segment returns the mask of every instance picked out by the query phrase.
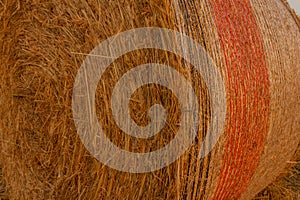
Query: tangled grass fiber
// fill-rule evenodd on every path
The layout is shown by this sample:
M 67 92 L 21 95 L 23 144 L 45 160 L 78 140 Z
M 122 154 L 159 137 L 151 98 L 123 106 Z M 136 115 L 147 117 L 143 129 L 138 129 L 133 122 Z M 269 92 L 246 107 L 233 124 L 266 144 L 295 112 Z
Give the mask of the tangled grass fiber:
M 88 1 L 78 0 L 0 0 L 0 151 L 1 155 L 0 166 L 0 198 L 19 199 L 240 199 L 270 199 L 297 198 L 299 187 L 299 164 L 292 169 L 288 168 L 288 162 L 294 162 L 298 157 L 293 155 L 298 148 L 300 127 L 299 110 L 299 61 L 300 43 L 299 20 L 283 1 L 267 0 L 239 0 L 221 4 L 219 0 L 187 1 L 178 1 L 179 15 L 172 0 L 120 0 L 116 1 L 104 0 Z M 110 67 L 98 86 L 96 102 L 98 120 L 108 132 L 108 138 L 121 148 L 136 152 L 148 152 L 166 145 L 175 135 L 174 130 L 178 129 L 178 103 L 170 91 L 155 85 L 151 85 L 136 92 L 131 100 L 132 118 L 144 125 L 149 122 L 145 114 L 154 102 L 159 101 L 173 114 L 169 116 L 170 125 L 163 132 L 149 140 L 130 138 L 116 127 L 109 112 L 112 87 L 127 70 L 142 63 L 155 62 L 163 63 L 173 66 L 191 82 L 201 103 L 201 121 L 195 142 L 182 157 L 168 167 L 151 173 L 141 174 L 130 174 L 111 169 L 97 161 L 86 149 L 76 132 L 72 112 L 72 94 L 74 79 L 81 64 L 92 49 L 107 38 L 123 31 L 140 27 L 163 27 L 183 32 L 201 44 L 211 56 L 220 70 L 226 83 L 228 101 L 234 105 L 233 111 L 228 110 L 226 130 L 213 150 L 203 159 L 198 158 L 201 142 L 206 135 L 211 114 L 210 98 L 204 81 L 191 65 L 178 56 L 171 53 L 153 49 L 131 52 L 117 59 Z M 274 179 L 286 169 L 290 169 L 283 178 Z M 242 64 L 249 64 L 249 68 L 243 68 Z M 228 84 L 231 76 L 234 84 Z M 266 190 L 254 196 L 268 186 Z M 239 147 L 240 142 L 246 147 Z

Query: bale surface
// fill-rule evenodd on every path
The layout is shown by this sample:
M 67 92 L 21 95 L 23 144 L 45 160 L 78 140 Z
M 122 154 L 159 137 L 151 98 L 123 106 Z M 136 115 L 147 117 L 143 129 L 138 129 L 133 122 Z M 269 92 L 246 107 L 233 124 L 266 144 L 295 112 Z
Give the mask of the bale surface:
M 0 121 L 1 158 L 0 164 L 10 199 L 251 199 L 274 180 L 285 168 L 297 149 L 299 143 L 300 119 L 299 93 L 300 33 L 299 22 L 283 2 L 275 0 L 242 0 L 230 1 L 212 0 L 194 1 L 144 0 L 113 1 L 105 0 L 91 1 L 73 0 L 75 1 L 3 0 L 0 9 L 0 78 L 1 82 Z M 148 152 L 162 147 L 174 138 L 180 119 L 178 102 L 171 91 L 157 85 L 148 85 L 135 92 L 130 103 L 132 118 L 143 125 L 150 123 L 145 114 L 154 103 L 159 102 L 171 113 L 168 125 L 160 134 L 148 140 L 131 138 L 116 127 L 110 112 L 110 101 L 113 87 L 125 71 L 143 63 L 153 62 L 164 63 L 174 67 L 191 83 L 199 100 L 201 109 L 201 120 L 196 140 L 183 156 L 171 165 L 155 172 L 142 174 L 133 174 L 116 171 L 97 161 L 86 149 L 76 132 L 72 112 L 72 94 L 75 77 L 83 61 L 93 48 L 109 37 L 126 30 L 140 27 L 163 27 L 183 32 L 201 44 L 211 56 L 221 73 L 226 87 L 227 106 L 226 127 L 218 143 L 204 159 L 199 159 L 201 141 L 206 135 L 211 114 L 211 109 L 209 93 L 201 75 L 196 72 L 193 66 L 177 55 L 159 50 L 151 49 L 135 51 L 118 58 L 110 67 L 98 84 L 96 105 L 99 123 L 104 127 L 110 140 L 123 149 L 136 152 Z

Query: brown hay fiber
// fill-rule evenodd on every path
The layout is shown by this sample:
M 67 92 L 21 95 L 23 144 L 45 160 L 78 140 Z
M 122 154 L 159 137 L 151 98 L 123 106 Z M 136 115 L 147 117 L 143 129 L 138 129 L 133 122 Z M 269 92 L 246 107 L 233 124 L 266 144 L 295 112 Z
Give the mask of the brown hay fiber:
M 100 0 L 94 1 L 72 0 L 1 0 L 0 5 L 0 143 L 0 199 L 216 199 L 259 199 L 288 199 L 299 198 L 299 164 L 297 150 L 299 151 L 300 113 L 299 99 L 300 95 L 299 70 L 300 56 L 300 27 L 296 14 L 289 9 L 284 1 L 266 0 L 238 1 L 231 3 L 245 9 L 240 11 L 228 10 L 227 18 L 219 18 L 214 8 L 222 9 L 217 0 L 189 1 L 178 1 L 176 7 L 173 0 L 132 0 L 120 1 Z M 142 27 L 161 27 L 182 32 L 201 44 L 211 57 L 220 72 L 225 83 L 227 107 L 225 130 L 210 153 L 200 160 L 199 156 L 202 142 L 207 134 L 212 114 L 211 99 L 208 87 L 200 73 L 196 71 L 194 66 L 176 54 L 156 49 L 146 49 L 133 51 L 116 59 L 108 68 L 98 83 L 95 102 L 98 121 L 106 132 L 106 136 L 117 146 L 128 151 L 142 153 L 159 149 L 168 144 L 175 137 L 180 125 L 181 110 L 177 99 L 171 90 L 157 84 L 151 84 L 138 88 L 131 97 L 130 106 L 130 115 L 137 124 L 144 126 L 151 122 L 147 113 L 153 104 L 158 103 L 164 106 L 168 114 L 166 125 L 160 133 L 149 139 L 141 139 L 132 137 L 118 128 L 111 113 L 111 95 L 115 85 L 125 72 L 141 64 L 153 62 L 172 66 L 190 82 L 199 101 L 200 119 L 197 136 L 192 145 L 180 158 L 170 165 L 156 171 L 147 173 L 130 173 L 117 171 L 99 162 L 86 148 L 77 133 L 72 112 L 72 94 L 76 75 L 87 56 L 95 47 L 108 38 L 124 31 Z M 230 43 L 227 33 L 219 31 L 228 22 L 241 29 L 230 29 L 229 33 L 235 39 L 249 35 L 250 46 L 242 41 Z M 231 11 L 243 15 L 247 10 L 249 4 L 254 23 L 248 24 L 238 20 L 238 16 L 230 15 Z M 250 61 L 246 66 L 241 64 L 240 54 L 230 56 L 234 49 L 240 49 Z M 263 73 L 257 73 L 259 78 L 251 76 L 250 72 L 256 70 Z M 241 102 L 251 106 L 241 110 Z M 251 98 L 254 87 L 258 90 L 255 97 Z M 237 89 L 228 84 L 231 78 Z M 236 153 L 231 153 L 230 148 L 236 148 Z M 218 24 L 218 19 L 228 19 L 223 21 Z M 251 61 L 261 64 L 257 67 Z M 234 127 L 241 131 L 233 132 Z M 236 64 L 238 68 L 229 68 Z M 239 78 L 244 72 L 245 78 Z
M 256 196 L 255 200 L 269 199 L 276 200 L 282 200 L 280 199 L 289 200 L 295 200 L 299 199 L 300 195 L 300 164 L 299 159 L 300 157 L 299 152 L 295 154 L 294 161 L 290 161 L 288 166 L 285 171 L 277 177 L 275 181 L 274 181 L 266 188 Z

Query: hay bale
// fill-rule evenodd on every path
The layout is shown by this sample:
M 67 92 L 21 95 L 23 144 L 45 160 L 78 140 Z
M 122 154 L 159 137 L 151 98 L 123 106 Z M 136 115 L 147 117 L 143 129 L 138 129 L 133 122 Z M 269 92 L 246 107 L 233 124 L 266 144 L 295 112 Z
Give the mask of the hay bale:
M 294 156 L 292 160 L 288 162 L 288 164 L 285 170 L 277 177 L 275 181 L 274 181 L 269 185 L 255 197 L 255 200 L 261 200 L 266 199 L 273 200 L 278 200 L 282 199 L 293 200 L 299 199 L 300 175 L 300 149 L 298 146 L 298 151 Z
M 299 114 L 299 67 L 300 37 L 299 26 L 290 11 L 282 2 L 271 0 L 254 0 L 221 1 L 207 0 L 196 2 L 143 0 L 115 1 L 102 0 L 96 1 L 59 1 L 55 0 L 45 1 L 34 0 L 30 1 L 4 0 L 0 9 L 0 38 L 1 56 L 0 69 L 1 91 L 0 112 L 1 154 L 3 158 L 0 162 L 10 199 L 212 199 L 251 199 L 271 182 L 284 168 L 295 152 L 299 142 L 300 121 Z M 191 82 L 200 103 L 201 119 L 195 142 L 175 163 L 154 172 L 138 174 L 121 172 L 110 168 L 96 160 L 83 144 L 77 133 L 72 113 L 72 92 L 77 71 L 91 50 L 107 38 L 123 31 L 141 27 L 163 27 L 183 32 L 201 44 L 213 59 L 221 73 L 226 87 L 227 108 L 225 129 L 217 144 L 205 158 L 200 159 L 201 144 L 206 135 L 209 125 L 212 111 L 207 84 L 193 66 L 177 55 L 157 49 L 140 50 L 132 52 L 117 59 L 98 85 L 96 103 L 99 123 L 107 130 L 109 139 L 123 149 L 136 152 L 148 152 L 162 147 L 175 137 L 174 130 L 178 129 L 178 103 L 170 91 L 156 85 L 151 85 L 136 92 L 133 96 L 139 103 L 131 102 L 132 118 L 136 120 L 142 119 L 140 124 L 145 125 L 149 119 L 143 115 L 155 101 L 159 101 L 172 115 L 169 119 L 171 123 L 164 131 L 150 140 L 131 138 L 116 127 L 110 112 L 110 103 L 112 87 L 126 71 L 142 63 L 155 62 L 166 63 L 175 68 Z M 156 95 L 159 90 L 164 95 Z
M 295 200 L 299 199 L 300 195 L 299 189 L 300 185 L 300 163 L 298 158 L 298 161 L 291 161 L 290 163 L 294 165 L 293 167 L 289 168 L 290 169 L 286 171 L 288 172 L 283 173 L 273 182 L 266 188 L 256 196 L 255 200 L 270 199 L 279 200 L 283 199 L 290 200 Z M 298 163 L 295 166 L 294 163 Z

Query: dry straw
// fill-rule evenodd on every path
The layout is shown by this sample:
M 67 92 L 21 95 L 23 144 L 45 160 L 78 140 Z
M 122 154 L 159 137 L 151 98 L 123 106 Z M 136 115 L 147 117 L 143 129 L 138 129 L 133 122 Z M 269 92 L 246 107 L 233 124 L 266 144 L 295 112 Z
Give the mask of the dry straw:
M 177 8 L 172 0 L 134 0 L 118 1 L 100 0 L 96 1 L 70 0 L 59 1 L 23 0 L 1 0 L 0 5 L 0 94 L 0 144 L 2 176 L 10 199 L 212 199 L 251 199 L 273 181 L 287 166 L 287 161 L 291 160 L 299 144 L 300 119 L 299 92 L 300 35 L 299 26 L 296 16 L 283 2 L 275 0 L 246 0 L 226 1 L 214 0 L 192 1 L 176 1 Z M 202 45 L 211 56 L 220 70 L 226 85 L 228 106 L 227 123 L 221 138 L 209 155 L 203 159 L 198 158 L 200 144 L 206 133 L 211 115 L 210 98 L 204 81 L 191 65 L 178 56 L 171 53 L 153 49 L 135 51 L 118 58 L 110 67 L 98 86 L 96 103 L 99 122 L 108 133 L 110 140 L 120 147 L 134 152 L 148 152 L 166 145 L 175 135 L 180 121 L 178 117 L 180 112 L 178 104 L 171 91 L 156 85 L 148 85 L 134 93 L 131 103 L 132 117 L 142 125 L 148 124 L 149 120 L 144 114 L 154 102 L 161 102 L 171 114 L 168 119 L 170 123 L 159 135 L 147 140 L 131 138 L 116 127 L 110 112 L 110 95 L 114 85 L 125 71 L 143 63 L 156 62 L 167 64 L 174 67 L 191 82 L 201 105 L 201 121 L 195 142 L 182 157 L 168 167 L 151 173 L 141 174 L 133 174 L 116 171 L 98 162 L 85 148 L 76 132 L 72 114 L 72 92 L 75 76 L 86 56 L 92 49 L 107 38 L 123 31 L 139 27 L 162 27 L 184 32 Z

